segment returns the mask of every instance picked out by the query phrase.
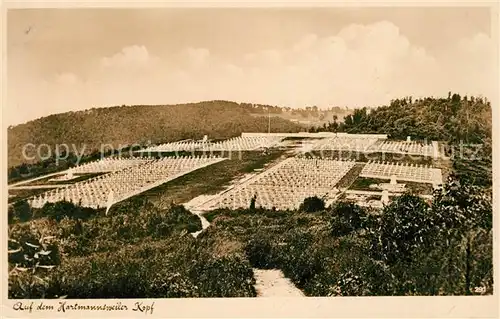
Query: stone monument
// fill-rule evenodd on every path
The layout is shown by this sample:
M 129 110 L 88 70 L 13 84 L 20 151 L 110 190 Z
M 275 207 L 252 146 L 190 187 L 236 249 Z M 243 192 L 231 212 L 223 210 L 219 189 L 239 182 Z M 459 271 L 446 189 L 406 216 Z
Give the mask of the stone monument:
M 385 191 L 382 191 L 382 195 L 381 202 L 385 205 L 389 203 L 389 192 L 387 190 L 383 190 Z
M 390 179 L 390 183 L 391 185 L 395 185 L 397 184 L 396 175 L 391 175 Z

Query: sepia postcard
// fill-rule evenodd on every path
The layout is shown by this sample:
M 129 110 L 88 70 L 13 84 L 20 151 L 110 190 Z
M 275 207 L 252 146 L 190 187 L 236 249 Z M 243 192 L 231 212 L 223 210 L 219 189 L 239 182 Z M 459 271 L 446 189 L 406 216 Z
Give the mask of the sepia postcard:
M 498 145 L 499 93 L 499 7 L 497 2 L 331 2 L 309 3 L 169 2 L 55 3 L 6 1 L 2 8 L 2 218 L 2 318 L 130 317 L 185 318 L 290 317 L 411 318 L 498 318 L 498 248 L 494 231 L 498 206 Z

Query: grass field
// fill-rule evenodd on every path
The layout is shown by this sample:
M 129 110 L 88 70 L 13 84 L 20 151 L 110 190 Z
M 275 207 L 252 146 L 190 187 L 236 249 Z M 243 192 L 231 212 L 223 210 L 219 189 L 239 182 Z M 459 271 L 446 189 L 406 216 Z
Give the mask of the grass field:
M 356 163 L 354 167 L 345 175 L 342 178 L 337 184 L 337 188 L 349 188 L 352 184 L 358 177 L 360 173 L 365 165 L 364 163 Z
M 383 179 L 371 178 L 359 177 L 350 185 L 349 189 L 356 190 L 374 190 L 369 187 L 371 184 L 390 183 L 390 179 Z M 406 190 L 414 194 L 427 195 L 431 195 L 433 191 L 432 185 L 427 183 L 421 183 L 402 181 L 397 182 L 406 185 Z
M 368 187 L 372 184 L 389 183 L 391 179 L 383 179 L 369 178 L 359 177 L 350 185 L 349 189 L 358 190 L 375 190 Z
M 41 179 L 39 179 L 29 183 L 23 184 L 23 186 L 40 185 L 55 185 L 68 184 L 72 184 L 86 180 L 95 177 L 106 174 L 108 173 L 90 173 L 88 174 L 75 174 L 74 176 L 75 178 L 70 180 L 64 181 L 65 180 L 59 181 L 52 181 L 50 180 L 59 177 L 64 176 L 64 174 L 61 174 Z
M 411 193 L 423 195 L 432 195 L 433 191 L 433 189 L 432 184 L 426 183 L 405 182 L 401 182 L 407 185 L 406 186 L 406 187 Z

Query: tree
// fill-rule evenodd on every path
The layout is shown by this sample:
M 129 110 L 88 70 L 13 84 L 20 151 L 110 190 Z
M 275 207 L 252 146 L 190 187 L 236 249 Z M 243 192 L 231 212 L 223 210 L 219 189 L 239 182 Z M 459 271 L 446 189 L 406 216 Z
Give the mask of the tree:
M 489 230 L 492 228 L 492 198 L 490 192 L 483 189 L 479 186 L 465 182 L 461 182 L 451 177 L 450 177 L 442 189 L 434 193 L 433 208 L 432 212 L 435 223 L 441 227 L 440 231 L 446 232 L 446 235 L 451 235 L 451 231 L 459 230 L 462 234 L 471 230 L 478 228 Z
M 73 219 L 87 219 L 97 214 L 97 210 L 91 208 L 78 206 L 71 202 L 65 201 L 60 201 L 55 203 L 46 203 L 41 209 L 36 212 L 37 216 L 46 216 L 57 221 L 60 221 L 66 217 Z
M 433 241 L 432 232 L 432 221 L 430 218 L 430 206 L 421 198 L 417 196 L 409 194 L 404 194 L 385 207 L 380 218 L 378 227 L 372 235 L 375 235 L 372 241 L 372 250 L 376 257 L 381 258 L 389 264 L 393 264 L 401 260 L 408 262 L 412 261 L 412 252 L 417 248 L 423 245 L 426 245 Z
M 28 165 L 26 163 L 22 163 L 19 167 L 19 172 L 21 175 L 25 175 L 30 173 L 30 171 Z
M 8 169 L 10 170 L 9 171 L 8 176 L 9 180 L 19 178 L 21 176 L 17 168 L 16 167 L 12 167 Z
M 256 208 L 256 202 L 257 194 L 253 194 L 255 195 L 251 198 L 250 207 L 250 209 L 253 210 Z
M 350 114 L 346 116 L 344 120 L 345 125 L 349 127 L 350 126 L 354 124 L 353 118 L 352 115 L 351 116 Z
M 32 212 L 31 208 L 29 204 L 26 200 L 19 200 L 21 201 L 16 201 L 11 207 L 9 210 L 9 219 L 12 223 L 16 218 L 20 221 L 23 222 L 30 220 L 32 217 Z
M 463 285 L 465 294 L 472 294 L 473 281 L 476 286 L 485 280 L 492 285 L 492 277 L 490 272 L 488 279 L 488 270 L 492 268 L 492 258 L 487 254 L 478 256 L 482 260 L 487 260 L 482 263 L 481 269 L 475 269 L 474 264 L 477 264 L 478 254 L 491 247 L 488 243 L 490 239 L 488 234 L 492 228 L 492 198 L 490 193 L 477 186 L 457 181 L 450 178 L 441 191 L 435 192 L 432 210 L 433 214 L 434 223 L 442 240 L 451 241 L 453 240 L 460 243 L 455 250 L 458 255 L 462 256 L 464 263 L 464 281 Z M 491 262 L 491 268 L 487 265 Z

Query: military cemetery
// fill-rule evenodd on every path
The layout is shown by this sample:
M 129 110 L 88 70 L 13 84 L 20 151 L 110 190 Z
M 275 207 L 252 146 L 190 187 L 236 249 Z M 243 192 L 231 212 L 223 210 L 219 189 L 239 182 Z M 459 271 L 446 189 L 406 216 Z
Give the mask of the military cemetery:
M 6 254 L 8 279 L 6 317 L 19 317 L 21 307 L 58 305 L 67 316 L 88 316 L 93 308 L 120 316 L 193 317 L 330 317 L 345 308 L 356 313 L 347 317 L 405 317 L 403 304 L 418 305 L 409 311 L 416 317 L 495 317 L 484 310 L 494 296 L 493 227 L 493 147 L 492 122 L 498 83 L 493 83 L 497 35 L 491 22 L 494 6 L 423 7 L 402 6 L 373 8 L 307 7 L 203 8 L 194 6 L 114 9 L 92 7 L 71 9 L 7 7 L 5 44 L 7 84 L 5 105 L 6 159 Z M 259 301 L 273 305 L 270 313 L 258 303 L 235 300 L 241 307 L 223 307 L 226 298 L 240 299 L 250 297 L 291 297 L 295 298 L 324 297 L 303 308 L 293 299 Z M 425 308 L 426 299 L 415 296 L 473 296 L 470 304 L 445 300 Z M 210 298 L 197 306 L 164 304 L 163 298 Z M 379 296 L 406 296 L 389 301 L 392 307 L 372 307 Z M 131 312 L 136 298 L 141 311 Z M 245 307 L 255 311 L 256 315 L 243 312 Z

